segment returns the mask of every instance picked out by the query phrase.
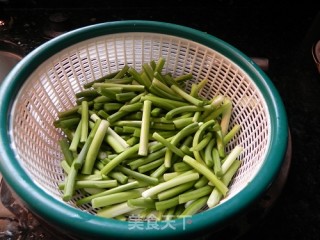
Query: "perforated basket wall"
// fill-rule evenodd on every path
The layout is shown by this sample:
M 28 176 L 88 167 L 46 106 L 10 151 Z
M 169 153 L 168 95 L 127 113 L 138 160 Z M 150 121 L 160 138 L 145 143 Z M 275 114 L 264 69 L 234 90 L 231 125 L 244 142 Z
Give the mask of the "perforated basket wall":
M 58 189 L 58 185 L 65 177 L 60 164 L 62 157 L 58 141 L 62 136 L 62 132 L 53 126 L 53 121 L 57 119 L 57 112 L 66 110 L 75 105 L 75 93 L 81 91 L 83 84 L 90 82 L 112 72 L 119 70 L 126 64 L 140 70 L 143 64 L 152 60 L 158 60 L 160 56 L 166 58 L 165 72 L 169 72 L 176 76 L 192 72 L 194 79 L 187 84 L 187 91 L 190 90 L 191 82 L 198 82 L 207 77 L 208 82 L 201 94 L 209 99 L 218 94 L 222 94 L 231 98 L 233 105 L 233 113 L 230 125 L 241 124 L 241 131 L 230 143 L 227 147 L 228 151 L 236 145 L 244 146 L 244 150 L 240 157 L 242 165 L 230 186 L 230 190 L 224 202 L 231 198 L 247 185 L 258 172 L 264 161 L 270 138 L 269 114 L 263 96 L 252 80 L 240 67 L 218 52 L 198 43 L 178 37 L 161 34 L 154 34 L 139 32 L 119 33 L 97 37 L 77 43 L 55 54 L 38 66 L 22 87 L 14 103 L 11 115 L 11 133 L 13 141 L 13 147 L 27 174 L 44 190 L 62 202 L 62 192 Z M 85 205 L 80 208 L 93 213 L 89 205 Z M 73 200 L 65 204 L 75 205 Z

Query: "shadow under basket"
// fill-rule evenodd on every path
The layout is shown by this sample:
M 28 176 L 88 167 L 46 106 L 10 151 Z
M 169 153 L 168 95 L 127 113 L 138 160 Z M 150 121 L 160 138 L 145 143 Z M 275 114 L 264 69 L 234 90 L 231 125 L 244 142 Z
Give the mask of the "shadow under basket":
M 98 24 L 71 31 L 47 42 L 26 56 L 5 79 L 1 88 L 1 142 L 1 171 L 7 183 L 17 194 L 30 210 L 50 225 L 70 236 L 82 239 L 90 238 L 154 238 L 199 236 L 200 232 L 207 233 L 219 228 L 245 210 L 267 190 L 281 169 L 287 147 L 288 135 L 287 119 L 281 98 L 270 80 L 260 68 L 249 58 L 229 44 L 208 34 L 182 26 L 167 23 L 143 21 L 122 21 Z M 200 92 L 203 97 L 210 99 L 219 94 L 229 97 L 232 101 L 233 109 L 230 125 L 241 124 L 241 130 L 226 147 L 227 152 L 237 145 L 241 145 L 244 149 L 240 156 L 241 165 L 229 186 L 228 194 L 216 207 L 206 210 L 184 219 L 177 219 L 171 222 L 172 227 L 165 227 L 168 222 L 160 221 L 158 229 L 149 229 L 146 221 L 140 227 L 133 230 L 127 222 L 95 216 L 96 211 L 89 203 L 78 207 L 75 202 L 82 197 L 81 192 L 69 202 L 62 201 L 62 193 L 57 186 L 66 178 L 60 163 L 63 157 L 58 142 L 64 136 L 63 132 L 53 126 L 53 122 L 58 118 L 58 113 L 68 109 L 76 104 L 75 94 L 83 89 L 84 84 L 121 69 L 126 64 L 140 71 L 143 64 L 162 57 L 166 60 L 163 71 L 176 76 L 192 72 L 193 78 L 186 83 L 186 92 L 191 91 L 191 84 L 207 78 L 208 82 Z

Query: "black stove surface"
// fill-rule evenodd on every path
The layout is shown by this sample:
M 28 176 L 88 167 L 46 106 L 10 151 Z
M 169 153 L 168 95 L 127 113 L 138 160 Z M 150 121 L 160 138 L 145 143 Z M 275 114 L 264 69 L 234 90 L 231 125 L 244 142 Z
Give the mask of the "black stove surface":
M 5 40 L 14 44 L 21 55 L 26 55 L 43 43 L 67 31 L 88 25 L 107 21 L 128 20 L 132 19 L 164 21 L 183 25 L 207 32 L 231 44 L 249 56 L 268 60 L 268 68 L 266 72 L 279 91 L 286 107 L 292 140 L 292 155 L 289 173 L 285 172 L 286 182 L 275 202 L 271 199 L 264 200 L 259 207 L 251 212 L 251 219 L 242 231 L 232 229 L 237 233 L 221 236 L 218 239 L 283 239 L 319 239 L 320 209 L 319 175 L 320 171 L 320 165 L 318 153 L 320 149 L 320 107 L 316 104 L 319 102 L 320 78 L 311 55 L 311 47 L 320 37 L 320 23 L 317 4 L 298 3 L 294 6 L 284 1 L 266 1 L 262 3 L 258 1 L 213 1 L 209 4 L 201 1 L 193 2 L 189 4 L 184 1 L 158 1 L 156 5 L 152 5 L 150 1 L 124 1 L 120 0 L 113 2 L 91 0 L 90 4 L 67 1 L 57 1 L 51 2 L 34 0 L 24 1 L 0 0 L 0 40 Z M 3 239 L 40 239 L 40 236 L 23 234 L 20 227 L 16 236 L 8 237 Z M 5 219 L 0 217 L 0 237 L 9 221 L 17 221 L 7 214 Z M 263 211 L 270 206 L 271 201 L 272 206 L 267 213 Z

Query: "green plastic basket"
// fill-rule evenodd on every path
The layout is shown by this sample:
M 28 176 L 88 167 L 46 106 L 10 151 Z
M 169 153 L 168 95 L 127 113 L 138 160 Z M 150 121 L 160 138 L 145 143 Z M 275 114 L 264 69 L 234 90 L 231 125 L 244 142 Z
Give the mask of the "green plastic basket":
M 3 176 L 8 184 L 30 210 L 55 229 L 73 237 L 81 239 L 140 238 L 190 237 L 216 231 L 245 211 L 265 192 L 275 179 L 283 163 L 288 140 L 288 130 L 286 114 L 281 98 L 269 78 L 251 59 L 229 44 L 209 34 L 190 28 L 169 23 L 149 21 L 118 21 L 98 24 L 71 31 L 47 42 L 30 53 L 11 71 L 2 84 L 0 95 L 0 107 L 1 111 L 0 122 L 1 130 L 0 147 L 1 155 L 0 168 Z M 219 205 L 184 219 L 179 219 L 168 222 L 163 221 L 157 222 L 157 227 L 152 228 L 145 222 L 135 226 L 133 223 L 97 217 L 90 205 L 75 207 L 75 201 L 65 202 L 61 199 L 62 194 L 57 185 L 64 179 L 64 173 L 60 166 L 61 154 L 58 142 L 63 133 L 53 126 L 53 121 L 57 119 L 57 112 L 71 108 L 75 103 L 75 93 L 82 89 L 83 84 L 120 69 L 126 64 L 141 69 L 143 63 L 159 59 L 160 56 L 166 59 L 165 71 L 175 76 L 192 72 L 194 79 L 188 83 L 186 89 L 190 90 L 191 83 L 207 77 L 208 83 L 201 94 L 209 98 L 219 93 L 232 98 L 233 110 L 230 125 L 241 124 L 241 130 L 234 141 L 229 142 L 228 150 L 239 144 L 245 148 L 241 156 L 242 164 L 231 184 L 228 194 Z

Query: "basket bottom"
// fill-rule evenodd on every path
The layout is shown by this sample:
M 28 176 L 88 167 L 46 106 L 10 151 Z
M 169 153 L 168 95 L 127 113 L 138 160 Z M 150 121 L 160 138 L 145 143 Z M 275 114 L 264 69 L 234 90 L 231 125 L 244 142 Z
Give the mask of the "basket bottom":
M 56 240 L 67 240 L 76 239 L 72 236 L 63 234 L 55 230 L 54 226 L 50 226 L 42 219 L 40 219 L 23 206 L 23 205 L 5 182 L 0 175 L 1 179 L 0 200 L 0 229 L 6 229 L 8 234 L 15 239 L 29 239 L 31 236 L 37 239 Z M 292 151 L 291 146 L 291 142 L 290 131 L 285 159 L 276 179 L 261 199 L 244 213 L 232 222 L 207 236 L 201 236 L 201 239 L 209 239 L 212 234 L 219 238 L 219 235 L 225 239 L 227 235 L 229 239 L 237 239 L 250 231 L 251 228 L 260 222 L 266 215 L 272 207 L 279 196 L 287 179 L 288 173 L 290 168 Z M 8 237 L 10 236 L 1 236 L 6 231 L 1 231 L 0 237 Z

